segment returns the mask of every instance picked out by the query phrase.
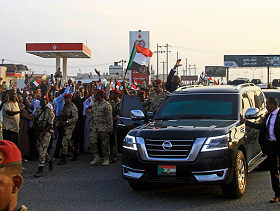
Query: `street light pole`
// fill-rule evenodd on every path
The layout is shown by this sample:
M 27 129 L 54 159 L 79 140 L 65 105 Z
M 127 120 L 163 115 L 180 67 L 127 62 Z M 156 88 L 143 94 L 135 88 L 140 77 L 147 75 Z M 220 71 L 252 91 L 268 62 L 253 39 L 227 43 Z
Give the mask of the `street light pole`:
M 126 61 L 122 59 L 122 60 L 117 63 L 122 63 L 122 79 L 124 77 L 123 70 L 124 72 L 123 64 L 127 62 Z

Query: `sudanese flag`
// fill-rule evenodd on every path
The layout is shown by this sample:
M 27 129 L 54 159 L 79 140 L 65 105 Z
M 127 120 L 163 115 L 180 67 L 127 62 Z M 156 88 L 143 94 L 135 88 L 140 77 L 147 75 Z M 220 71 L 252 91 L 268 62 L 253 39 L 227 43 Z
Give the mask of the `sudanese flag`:
M 153 54 L 151 50 L 147 48 L 144 48 L 139 45 L 135 43 L 133 49 L 131 53 L 130 59 L 126 71 L 129 70 L 134 70 L 140 73 L 145 75 L 149 75 L 148 67 L 149 63 L 150 60 Z

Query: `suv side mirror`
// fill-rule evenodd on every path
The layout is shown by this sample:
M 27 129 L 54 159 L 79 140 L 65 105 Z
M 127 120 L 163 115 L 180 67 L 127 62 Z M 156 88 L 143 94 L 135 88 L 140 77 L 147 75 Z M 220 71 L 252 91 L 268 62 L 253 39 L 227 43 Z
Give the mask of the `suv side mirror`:
M 259 113 L 259 109 L 257 108 L 250 108 L 246 111 L 245 116 L 245 118 L 248 119 L 255 119 L 259 117 L 260 116 Z
M 145 120 L 145 116 L 143 112 L 140 110 L 131 110 L 131 119 L 134 120 Z

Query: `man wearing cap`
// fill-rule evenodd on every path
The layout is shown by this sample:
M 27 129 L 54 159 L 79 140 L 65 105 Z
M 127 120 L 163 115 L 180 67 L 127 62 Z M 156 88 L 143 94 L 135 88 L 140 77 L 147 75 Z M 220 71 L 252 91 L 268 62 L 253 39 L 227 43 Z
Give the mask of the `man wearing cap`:
M 65 104 L 60 112 L 59 118 L 56 127 L 58 127 L 62 126 L 64 129 L 64 135 L 62 141 L 62 154 L 61 159 L 58 163 L 58 165 L 63 165 L 67 163 L 67 158 L 68 148 L 73 154 L 72 161 L 75 161 L 80 154 L 72 145 L 70 141 L 73 131 L 75 128 L 76 122 L 78 119 L 78 110 L 77 108 L 71 100 L 72 100 L 72 94 L 66 94 L 62 97 L 64 97 Z
M 28 209 L 23 205 L 22 206 L 18 204 L 18 192 L 22 184 L 23 180 L 21 175 L 22 167 L 22 161 L 21 163 L 22 158 L 21 153 L 15 144 L 9 141 L 4 140 L 0 140 L 0 211 L 10 210 L 19 211 L 24 211 Z
M 57 93 L 60 93 L 60 95 L 56 97 L 54 109 L 56 118 L 55 117 L 55 122 L 57 122 L 59 118 L 60 112 L 62 109 L 65 103 L 64 101 L 64 97 L 63 96 L 68 93 L 71 94 L 75 93 L 74 92 L 74 82 L 73 84 L 72 80 L 68 80 L 68 82 L 69 86 L 64 89 L 62 89 Z M 62 126 L 58 127 L 56 127 L 58 136 L 56 145 L 54 155 L 55 158 L 62 158 L 60 157 L 60 153 L 62 146 L 62 142 L 64 130 Z
M 120 112 L 120 104 L 121 102 L 120 97 L 121 93 L 117 90 L 112 90 L 110 96 L 110 104 L 112 107 L 113 126 L 113 132 L 111 136 L 112 143 L 110 143 L 111 147 L 109 148 L 113 150 L 112 151 L 113 156 L 112 160 L 115 164 L 117 161 L 118 155 L 118 151 L 117 134 L 117 120 L 119 116 Z
M 108 102 L 104 100 L 105 92 L 104 90 L 98 90 L 95 95 L 95 99 L 92 105 L 91 118 L 89 121 L 90 133 L 90 142 L 95 156 L 93 160 L 90 164 L 91 165 L 97 165 L 100 161 L 99 152 L 97 146 L 97 141 L 99 137 L 101 140 L 101 147 L 103 151 L 104 159 L 104 161 L 102 165 L 105 166 L 109 165 L 109 161 L 110 151 L 109 142 L 110 136 L 113 130 L 113 126 L 112 107 Z
M 142 90 L 138 92 L 137 95 L 141 103 L 144 103 L 146 98 L 146 92 L 143 90 Z M 143 108 L 147 111 L 148 111 L 149 107 L 149 105 L 148 105 Z
M 50 158 L 47 152 L 48 147 L 50 142 L 52 131 L 53 133 L 52 128 L 55 116 L 52 110 L 48 107 L 47 106 L 47 99 L 43 97 L 43 98 L 40 99 L 40 107 L 36 109 L 36 110 L 33 116 L 34 121 L 33 123 L 33 127 L 37 136 L 37 144 L 36 142 L 37 150 L 39 155 L 38 162 L 39 162 L 38 169 L 37 173 L 33 176 L 38 177 L 42 177 L 44 173 L 44 170 L 45 162 L 49 163 L 49 171 L 52 171 L 54 166 L 55 159 L 54 158 Z
M 161 104 L 166 98 L 169 94 L 169 92 L 165 90 L 162 90 L 162 81 L 160 79 L 156 79 L 153 83 L 153 85 L 154 93 L 153 91 L 145 101 L 146 102 L 142 103 L 144 107 L 148 105 L 150 105 L 150 107 L 151 111 L 155 114 L 159 108 Z

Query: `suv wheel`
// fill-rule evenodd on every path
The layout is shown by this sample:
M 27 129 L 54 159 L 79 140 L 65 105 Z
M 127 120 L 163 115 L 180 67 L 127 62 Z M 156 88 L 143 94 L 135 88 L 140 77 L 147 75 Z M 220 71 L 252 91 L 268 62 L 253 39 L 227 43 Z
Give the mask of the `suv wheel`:
M 141 191 L 150 190 L 153 188 L 153 183 L 143 182 L 129 182 L 130 187 L 135 190 L 137 191 Z
M 234 172 L 233 179 L 230 184 L 223 185 L 221 186 L 222 188 L 223 193 L 226 197 L 235 198 L 239 198 L 243 196 L 245 192 L 247 179 L 247 166 L 246 161 L 244 155 L 242 151 L 238 150 L 237 153 L 234 163 Z

